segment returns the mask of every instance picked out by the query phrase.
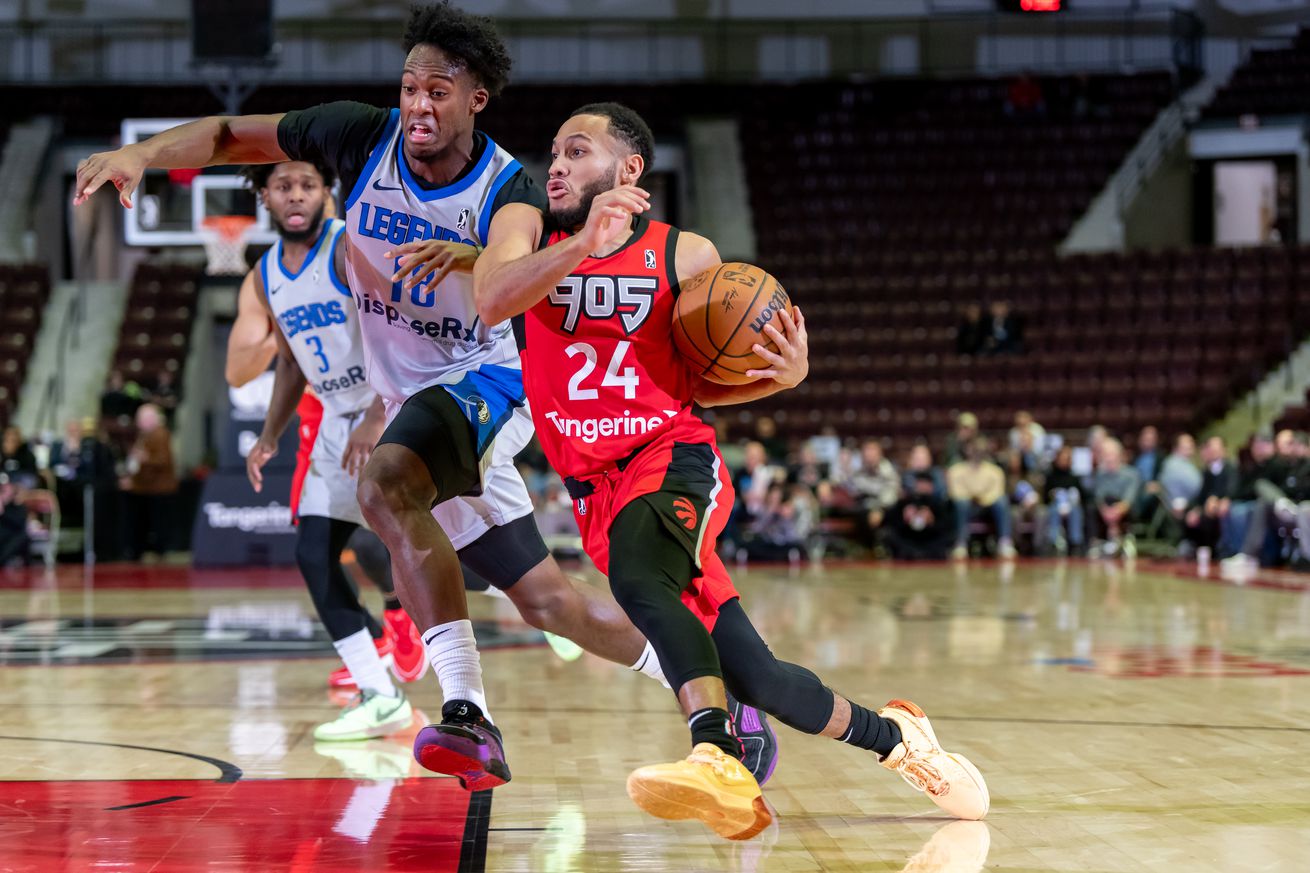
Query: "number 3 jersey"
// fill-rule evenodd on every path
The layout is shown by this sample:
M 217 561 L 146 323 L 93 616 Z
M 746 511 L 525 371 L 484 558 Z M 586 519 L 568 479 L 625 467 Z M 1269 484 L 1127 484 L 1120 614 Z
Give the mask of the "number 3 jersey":
M 604 258 L 586 258 L 575 271 L 524 315 L 522 346 L 524 382 L 539 440 L 550 463 L 562 476 L 582 479 L 611 469 L 663 433 L 683 424 L 710 430 L 691 414 L 694 376 L 674 346 L 671 329 L 676 291 L 675 249 L 679 230 L 637 215 L 632 236 L 619 250 Z M 557 231 L 548 236 L 547 246 L 563 240 L 568 234 Z
M 283 246 L 281 240 L 263 255 L 259 263 L 260 275 L 271 310 L 301 370 L 314 392 L 330 415 L 350 415 L 366 408 L 376 396 L 367 382 L 354 302 L 349 290 L 335 270 L 334 251 L 342 242 L 345 226 L 340 220 L 325 221 L 322 231 L 297 272 L 289 272 L 282 262 Z

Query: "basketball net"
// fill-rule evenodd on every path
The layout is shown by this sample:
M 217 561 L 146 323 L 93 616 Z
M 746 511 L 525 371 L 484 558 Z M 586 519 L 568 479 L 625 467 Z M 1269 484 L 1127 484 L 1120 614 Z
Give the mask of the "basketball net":
M 257 221 L 253 216 L 241 215 L 221 215 L 204 218 L 200 233 L 203 240 L 207 258 L 206 275 L 231 275 L 244 276 L 249 269 L 244 256 L 247 243 L 247 234 Z

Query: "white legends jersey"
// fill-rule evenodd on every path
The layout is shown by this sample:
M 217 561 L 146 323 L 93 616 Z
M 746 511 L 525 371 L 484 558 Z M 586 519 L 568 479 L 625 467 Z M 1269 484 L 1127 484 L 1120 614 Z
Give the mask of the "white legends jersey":
M 367 381 L 355 307 L 349 290 L 335 271 L 333 253 L 345 231 L 345 224 L 338 219 L 325 222 L 323 232 L 308 254 L 300 270 L 293 274 L 283 266 L 281 240 L 265 253 L 260 262 L 261 276 L 270 306 L 302 372 L 329 415 L 351 415 L 366 408 L 376 396 Z
M 382 255 L 407 241 L 437 238 L 485 246 L 494 200 L 501 188 L 521 168 L 519 162 L 488 138 L 480 159 L 462 179 L 444 187 L 428 190 L 415 181 L 403 156 L 399 110 L 393 109 L 386 127 L 346 203 L 349 283 L 358 309 L 369 379 L 375 391 L 396 406 L 428 386 L 458 382 L 464 373 L 489 363 L 519 369 L 518 355 L 509 320 L 493 325 L 482 324 L 476 311 L 471 273 L 450 273 L 435 287 L 429 280 L 407 292 L 391 280 L 395 263 Z

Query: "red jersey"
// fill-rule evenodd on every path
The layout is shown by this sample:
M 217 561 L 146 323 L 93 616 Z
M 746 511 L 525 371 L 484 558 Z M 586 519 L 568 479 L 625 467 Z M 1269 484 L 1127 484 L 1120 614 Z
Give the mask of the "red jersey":
M 694 376 L 673 344 L 672 323 L 676 286 L 675 253 L 678 229 L 637 215 L 632 236 L 615 252 L 603 258 L 589 258 L 524 315 L 523 381 L 539 439 L 549 462 L 562 476 L 582 479 L 606 470 L 669 430 L 691 426 L 713 432 L 691 414 Z M 568 236 L 557 230 L 545 242 L 551 246 Z

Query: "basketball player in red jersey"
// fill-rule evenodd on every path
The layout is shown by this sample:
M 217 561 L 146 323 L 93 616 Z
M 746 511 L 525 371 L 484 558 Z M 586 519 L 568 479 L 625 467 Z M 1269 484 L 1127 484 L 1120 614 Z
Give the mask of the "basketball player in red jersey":
M 878 759 L 955 816 L 974 819 L 985 816 L 989 801 L 983 777 L 963 756 L 943 752 L 924 713 L 909 701 L 893 700 L 877 713 L 835 694 L 808 669 L 776 660 L 749 621 L 714 546 L 731 510 L 733 491 L 712 431 L 692 413 L 693 402 L 705 406 L 747 402 L 797 385 L 809 372 L 804 315 L 783 316 L 784 330 L 764 329 L 779 351 L 755 347 L 771 368 L 752 372 L 755 382 L 731 387 L 707 382 L 690 371 L 674 348 L 671 331 L 673 305 L 679 283 L 721 262 L 710 240 L 645 218 L 650 196 L 635 185 L 653 157 L 653 137 L 643 120 L 629 108 L 605 102 L 580 108 L 560 129 L 551 148 L 549 227 L 538 211 L 519 204 L 500 211 L 491 223 L 490 243 L 475 265 L 475 294 L 480 317 L 491 322 L 517 315 L 525 384 L 539 438 L 552 465 L 566 478 L 588 554 L 609 577 L 614 596 L 655 648 L 692 731 L 693 752 L 685 761 L 639 768 L 628 779 L 628 792 L 642 809 L 662 819 L 699 818 L 724 837 L 741 840 L 757 834 L 771 820 L 757 783 L 739 762 L 741 750 L 725 705 L 725 685 L 741 701 L 769 712 L 797 730 L 829 736 L 877 753 Z

